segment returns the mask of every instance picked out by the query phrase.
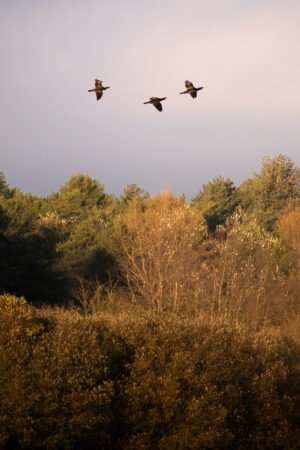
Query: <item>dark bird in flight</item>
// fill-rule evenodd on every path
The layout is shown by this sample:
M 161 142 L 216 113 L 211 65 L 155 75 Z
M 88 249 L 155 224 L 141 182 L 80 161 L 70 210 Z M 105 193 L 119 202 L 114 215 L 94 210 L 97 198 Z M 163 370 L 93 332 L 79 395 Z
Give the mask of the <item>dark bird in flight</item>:
M 103 86 L 103 82 L 101 80 L 95 79 L 95 88 L 93 89 L 88 90 L 88 92 L 95 92 L 97 100 L 100 100 L 103 94 L 103 91 L 111 87 L 108 86 L 106 87 Z
M 203 87 L 199 87 L 199 88 L 194 87 L 193 83 L 187 80 L 185 82 L 186 90 L 180 93 L 181 94 L 189 94 L 193 97 L 191 98 L 196 98 L 197 96 L 197 91 L 198 91 L 204 88 Z
M 161 104 L 161 100 L 162 101 L 167 99 L 167 97 L 161 98 L 156 97 L 152 97 L 151 96 L 150 101 L 144 102 L 144 104 L 153 104 L 153 105 L 157 110 L 161 112 L 163 109 Z

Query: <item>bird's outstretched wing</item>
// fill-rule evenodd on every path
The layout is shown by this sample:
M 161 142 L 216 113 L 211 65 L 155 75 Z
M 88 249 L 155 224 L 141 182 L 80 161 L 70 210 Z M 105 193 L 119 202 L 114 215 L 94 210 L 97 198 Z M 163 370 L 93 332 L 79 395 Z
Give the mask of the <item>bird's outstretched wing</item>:
M 163 109 L 162 110 L 162 106 L 160 102 L 161 101 L 156 100 L 158 101 L 153 101 L 153 104 L 157 110 L 161 112 Z
M 103 93 L 102 89 L 98 89 L 95 91 L 96 93 L 97 100 L 100 100 L 103 94 Z

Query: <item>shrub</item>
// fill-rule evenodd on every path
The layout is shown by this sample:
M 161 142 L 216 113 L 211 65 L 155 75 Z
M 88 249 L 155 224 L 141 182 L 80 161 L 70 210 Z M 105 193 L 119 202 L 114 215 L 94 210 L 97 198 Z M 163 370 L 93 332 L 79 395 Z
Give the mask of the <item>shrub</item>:
M 204 316 L 183 319 L 176 316 L 163 316 L 153 319 L 153 315 L 121 314 L 102 312 L 94 315 L 80 316 L 77 312 L 45 309 L 40 311 L 28 305 L 24 299 L 6 295 L 0 297 L 0 375 L 0 449 L 7 449 L 185 449 L 217 448 L 232 449 L 294 449 L 300 444 L 297 434 L 300 356 L 299 347 L 287 334 L 266 328 L 257 333 L 243 327 L 226 326 L 217 321 L 213 324 Z
M 109 445 L 110 439 L 112 384 L 107 378 L 106 358 L 98 344 L 97 334 L 88 323 L 74 315 L 61 320 L 51 321 L 39 318 L 36 311 L 29 307 L 23 299 L 19 300 L 9 296 L 1 296 L 1 323 L 7 324 L 1 334 L 0 366 L 1 370 L 0 387 L 0 431 L 2 448 L 35 448 L 60 449 L 76 448 L 89 448 L 102 448 Z
M 290 388 L 289 374 L 294 363 L 295 353 L 293 345 L 288 342 L 281 342 L 276 333 L 270 332 L 260 335 L 250 336 L 243 330 L 237 330 L 220 327 L 213 327 L 190 320 L 183 322 L 168 320 L 144 324 L 136 335 L 136 352 L 130 377 L 124 381 L 123 392 L 126 397 L 128 425 L 129 431 L 122 448 L 154 449 L 245 448 L 295 448 L 292 418 L 292 408 L 294 395 Z

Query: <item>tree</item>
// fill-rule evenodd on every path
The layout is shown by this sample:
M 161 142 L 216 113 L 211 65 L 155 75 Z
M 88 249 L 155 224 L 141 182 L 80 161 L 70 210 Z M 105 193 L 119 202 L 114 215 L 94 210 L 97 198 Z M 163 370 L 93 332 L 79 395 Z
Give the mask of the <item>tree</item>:
M 0 202 L 2 225 L 2 245 L 5 249 L 5 258 L 0 258 L 0 290 L 24 296 L 30 301 L 60 301 L 63 290 L 63 279 L 55 267 L 58 256 L 56 250 L 57 234 L 55 229 L 44 224 L 41 220 L 41 215 L 44 205 L 44 200 L 29 194 L 23 194 L 16 189 L 10 198 L 1 197 Z
M 6 181 L 6 179 L 3 172 L 0 172 L 0 195 L 4 195 L 2 196 L 7 197 L 9 194 L 9 189 L 8 185 Z
M 284 245 L 287 250 L 288 254 L 288 259 L 289 263 L 293 266 L 294 271 L 299 278 L 300 274 L 300 205 L 284 212 L 281 216 L 278 222 L 278 231 Z
M 214 317 L 237 324 L 244 322 L 249 326 L 255 326 L 260 325 L 271 316 L 271 300 L 276 302 L 276 292 L 282 284 L 282 278 L 277 266 L 275 256 L 277 242 L 276 238 L 259 226 L 255 217 L 246 213 L 239 207 L 227 221 L 225 227 L 226 239 L 211 238 L 207 245 L 210 249 L 210 256 L 202 266 L 200 275 L 203 280 L 205 294 L 211 306 L 211 312 Z
M 210 182 L 202 187 L 200 191 L 192 200 L 192 205 L 201 211 L 207 223 L 209 231 L 214 232 L 217 226 L 225 223 L 227 218 L 231 215 L 239 203 L 239 200 L 237 192 L 233 182 L 230 178 L 225 179 L 219 175 Z
M 276 222 L 282 211 L 287 207 L 289 200 L 296 200 L 300 198 L 300 170 L 295 165 L 290 158 L 281 154 L 272 159 L 268 157 L 263 159 L 261 173 L 256 175 L 252 180 L 248 180 L 241 185 L 239 189 L 242 199 L 242 203 L 247 209 L 255 214 L 260 224 L 270 231 L 274 231 Z
M 116 226 L 116 239 L 123 252 L 118 256 L 120 266 L 132 298 L 133 303 L 138 303 L 150 308 L 154 314 L 159 314 L 165 312 L 178 312 L 186 308 L 197 308 L 197 263 L 198 255 L 195 249 L 196 244 L 204 237 L 206 230 L 201 214 L 186 204 L 183 197 L 178 198 L 166 193 L 153 198 L 148 198 L 142 203 L 135 199 L 130 202 L 126 211 L 119 221 Z
M 79 222 L 74 224 L 68 235 L 67 239 L 63 240 L 58 244 L 57 248 L 61 257 L 59 266 L 68 277 L 72 280 L 78 277 L 91 278 L 96 278 L 101 281 L 107 280 L 108 276 L 108 272 L 114 265 L 114 258 L 106 249 L 106 245 L 110 232 L 110 216 L 104 212 L 95 208 L 90 211 L 90 215 Z
M 49 207 L 57 212 L 61 218 L 65 218 L 71 221 L 75 221 L 81 217 L 85 217 L 93 207 L 101 208 L 111 201 L 111 197 L 104 193 L 104 185 L 97 180 L 93 179 L 87 175 L 78 174 L 71 177 L 61 188 L 58 194 L 52 195 L 49 199 Z
M 128 184 L 124 189 L 121 198 L 121 200 L 126 206 L 132 199 L 137 198 L 144 199 L 149 198 L 149 193 L 145 191 L 141 188 L 139 187 L 135 184 Z
M 60 258 L 58 266 L 64 275 L 68 278 L 71 289 L 75 279 L 81 276 L 88 279 L 95 278 L 102 281 L 107 279 L 107 271 L 113 263 L 113 258 L 107 251 L 105 247 L 105 241 L 113 209 L 113 198 L 105 193 L 103 184 L 89 176 L 80 174 L 71 177 L 62 187 L 58 194 L 52 195 L 48 200 L 47 210 L 43 217 L 44 222 L 48 225 L 52 224 L 59 232 L 60 238 L 57 244 L 57 250 Z

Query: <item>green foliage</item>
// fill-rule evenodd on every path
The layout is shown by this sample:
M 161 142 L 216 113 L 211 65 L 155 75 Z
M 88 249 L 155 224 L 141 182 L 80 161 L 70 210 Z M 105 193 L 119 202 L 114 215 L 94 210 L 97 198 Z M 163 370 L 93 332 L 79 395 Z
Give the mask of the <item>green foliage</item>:
M 120 200 L 121 205 L 122 205 L 126 206 L 131 200 L 136 199 L 144 200 L 150 197 L 149 193 L 145 191 L 141 188 L 139 187 L 135 184 L 128 184 L 124 190 L 123 189 L 123 194 L 121 195 Z
M 78 175 L 71 178 L 62 188 L 59 194 L 52 196 L 48 199 L 43 199 L 15 190 L 10 197 L 0 196 L 0 228 L 0 246 L 3 250 L 0 259 L 1 268 L 0 283 L 0 292 L 6 291 L 24 296 L 31 301 L 38 302 L 43 301 L 62 302 L 72 288 L 72 280 L 78 276 L 97 277 L 101 280 L 105 280 L 108 276 L 107 271 L 114 263 L 113 257 L 105 250 L 105 240 L 108 233 L 108 225 L 111 220 L 111 198 L 105 194 L 103 185 L 87 176 Z
M 29 194 L 24 194 L 16 189 L 10 199 L 1 198 L 0 203 L 4 209 L 9 220 L 9 226 L 6 233 L 9 237 L 17 234 L 25 236 L 31 235 L 37 227 L 40 214 L 44 204 L 44 200 Z
M 93 179 L 86 175 L 75 175 L 68 180 L 58 194 L 52 196 L 48 199 L 47 210 L 43 217 L 44 223 L 55 228 L 60 236 L 56 249 L 60 257 L 57 267 L 68 279 L 71 288 L 76 277 L 96 278 L 104 282 L 108 277 L 108 270 L 114 266 L 114 257 L 106 250 L 106 245 L 109 238 L 113 211 L 113 204 L 112 197 L 105 194 L 103 185 L 98 181 Z
M 45 206 L 45 201 L 29 194 L 24 194 L 16 190 L 11 197 L 7 198 L 2 196 L 0 199 L 0 204 L 2 220 L 2 236 L 1 243 L 5 251 L 5 258 L 0 258 L 1 269 L 0 273 L 1 291 L 8 291 L 16 294 L 25 296 L 32 301 L 53 300 L 59 295 L 63 294 L 62 284 L 63 280 L 55 268 L 57 256 L 56 250 L 57 234 L 55 229 L 51 227 L 47 227 L 40 219 L 42 211 Z
M 107 251 L 106 246 L 110 236 L 109 225 L 110 220 L 106 214 L 94 209 L 88 217 L 84 218 L 78 223 L 74 224 L 69 234 L 67 239 L 63 240 L 58 244 L 57 249 L 61 256 L 60 267 L 69 277 L 74 278 L 80 276 L 88 278 L 97 278 L 102 281 L 108 280 L 108 271 L 113 269 L 114 263 L 114 257 Z
M 217 177 L 202 188 L 189 206 L 184 197 L 176 197 L 167 193 L 152 197 L 134 184 L 128 185 L 121 196 L 116 198 L 106 194 L 100 182 L 86 175 L 76 174 L 64 184 L 58 193 L 42 199 L 16 190 L 9 190 L 9 195 L 0 194 L 0 291 L 23 295 L 31 302 L 47 301 L 61 303 L 71 298 L 78 279 L 112 286 L 117 283 L 122 299 L 151 309 L 159 314 L 168 310 L 181 314 L 205 312 L 220 317 L 240 320 L 252 311 L 273 311 L 276 302 L 290 306 L 290 297 L 299 298 L 297 252 L 299 238 L 297 232 L 288 245 L 286 239 L 275 239 L 282 231 L 278 223 L 288 204 L 296 205 L 299 198 L 299 171 L 287 157 L 280 155 L 273 159 L 266 158 L 263 162 L 261 174 L 247 181 L 237 190 L 229 178 Z M 6 181 L 2 175 L 2 190 L 6 191 Z M 254 314 L 255 319 L 261 324 L 261 318 Z
M 201 210 L 208 226 L 209 231 L 214 232 L 217 226 L 225 224 L 227 218 L 232 214 L 239 203 L 237 192 L 232 180 L 218 176 L 212 181 L 202 187 L 202 190 L 192 200 L 192 205 Z
M 86 217 L 93 207 L 102 208 L 111 201 L 110 197 L 104 192 L 104 186 L 97 180 L 93 179 L 87 175 L 78 174 L 71 177 L 61 188 L 58 194 L 52 195 L 49 199 L 49 207 L 57 212 L 60 218 L 67 219 L 70 223 L 75 222 L 81 217 Z
M 242 202 L 244 206 L 255 214 L 261 224 L 269 231 L 274 231 L 276 222 L 279 218 L 280 214 L 287 206 L 289 200 L 300 199 L 300 171 L 288 157 L 283 155 L 279 155 L 273 159 L 269 158 L 263 158 L 261 173 L 255 176 L 252 180 L 248 180 L 241 185 L 239 189 L 241 194 Z
M 8 189 L 4 176 L 0 174 L 0 293 L 0 351 L 0 449 L 200 449 L 204 448 L 255 449 L 298 448 L 300 443 L 297 435 L 300 355 L 299 344 L 299 171 L 286 156 L 263 160 L 262 172 L 236 189 L 231 180 L 218 177 L 204 187 L 189 206 L 184 198 L 165 193 L 152 198 L 136 185 L 129 185 L 118 199 L 106 195 L 102 184 L 85 175 L 72 176 L 58 193 L 45 199 Z M 31 302 L 50 301 L 59 302 L 70 296 L 78 310 L 38 309 L 6 292 L 19 294 Z M 284 328 L 281 332 L 270 327 L 279 324 Z
M 8 185 L 6 181 L 6 179 L 4 173 L 0 171 L 0 195 L 4 195 L 2 196 L 7 197 L 10 195 L 10 190 Z

